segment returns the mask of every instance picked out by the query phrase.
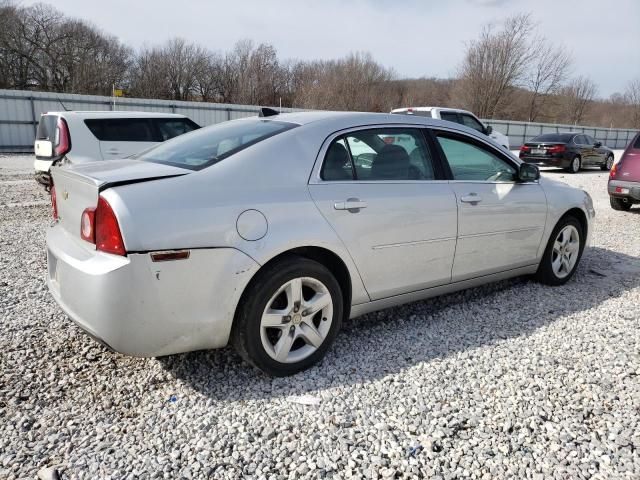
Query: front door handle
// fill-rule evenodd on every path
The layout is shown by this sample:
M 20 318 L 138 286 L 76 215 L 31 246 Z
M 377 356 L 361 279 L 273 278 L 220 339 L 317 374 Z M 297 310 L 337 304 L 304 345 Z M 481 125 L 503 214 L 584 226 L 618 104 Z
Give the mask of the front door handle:
M 334 203 L 334 210 L 347 210 L 352 213 L 356 213 L 360 211 L 359 210 L 367 207 L 367 203 L 356 198 L 350 198 L 345 201 Z
M 461 196 L 460 201 L 464 203 L 469 203 L 473 205 L 474 205 L 482 201 L 482 197 L 480 196 L 476 193 L 471 193 L 462 197 Z

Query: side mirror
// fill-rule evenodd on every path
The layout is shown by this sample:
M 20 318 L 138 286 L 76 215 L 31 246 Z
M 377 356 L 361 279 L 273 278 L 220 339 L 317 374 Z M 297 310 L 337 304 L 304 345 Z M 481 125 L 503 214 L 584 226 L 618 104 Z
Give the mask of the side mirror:
M 37 140 L 34 147 L 36 158 L 41 159 L 50 159 L 53 155 L 53 143 L 48 140 Z
M 597 149 L 598 148 L 602 146 L 602 142 L 598 141 L 596 141 L 594 145 Z
M 540 173 L 539 169 L 536 165 L 525 163 L 521 164 L 519 169 L 518 176 L 519 181 L 524 182 L 537 181 L 540 177 Z
M 485 125 L 485 131 L 486 135 L 490 135 L 493 131 L 493 129 L 491 125 L 487 125 L 486 127 Z

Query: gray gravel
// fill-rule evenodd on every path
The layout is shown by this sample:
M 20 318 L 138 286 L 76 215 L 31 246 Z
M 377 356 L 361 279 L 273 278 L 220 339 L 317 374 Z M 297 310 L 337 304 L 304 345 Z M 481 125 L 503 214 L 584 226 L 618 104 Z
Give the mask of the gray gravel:
M 50 221 L 49 206 L 6 206 L 20 200 L 47 202 L 36 183 L 10 183 L 28 178 L 31 158 L 0 158 L 0 479 L 31 478 L 58 470 L 63 478 L 254 478 L 259 479 L 310 478 L 640 478 L 640 207 L 626 213 L 609 209 L 605 173 L 595 170 L 573 175 L 547 170 L 546 175 L 586 188 L 594 198 L 598 216 L 591 249 L 586 252 L 574 280 L 557 289 L 518 279 L 376 313 L 348 322 L 322 365 L 289 379 L 270 379 L 246 366 L 230 349 L 154 359 L 137 359 L 111 353 L 80 332 L 51 300 L 45 288 L 44 233 Z

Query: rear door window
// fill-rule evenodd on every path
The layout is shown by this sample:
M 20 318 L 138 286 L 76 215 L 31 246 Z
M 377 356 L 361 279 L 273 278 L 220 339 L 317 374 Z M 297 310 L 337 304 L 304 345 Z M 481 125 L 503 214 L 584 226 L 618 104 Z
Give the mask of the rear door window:
M 116 119 L 89 119 L 85 120 L 85 124 L 98 140 L 102 141 L 119 142 L 155 142 L 159 141 L 154 134 L 151 120 L 147 118 L 120 118 Z
M 321 179 L 328 181 L 343 181 L 347 180 L 374 181 L 435 180 L 433 157 L 420 130 L 411 128 L 385 128 L 354 131 L 338 138 L 332 143 L 327 151 L 321 172 Z

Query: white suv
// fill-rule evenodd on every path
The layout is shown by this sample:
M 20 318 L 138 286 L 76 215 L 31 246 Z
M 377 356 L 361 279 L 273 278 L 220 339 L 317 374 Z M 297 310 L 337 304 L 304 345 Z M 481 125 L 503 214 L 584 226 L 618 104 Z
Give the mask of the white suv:
M 509 151 L 509 138 L 500 132 L 493 130 L 492 126 L 486 126 L 471 112 L 464 110 L 450 108 L 432 107 L 410 107 L 408 108 L 401 108 L 393 109 L 390 113 L 397 114 L 402 114 L 422 116 L 458 123 L 474 129 L 488 136 Z
M 49 168 L 55 163 L 75 163 L 122 158 L 135 154 L 156 144 L 187 132 L 200 128 L 198 124 L 183 115 L 171 114 L 118 111 L 65 111 L 61 112 L 48 112 L 42 115 L 39 123 L 34 147 L 36 158 L 34 164 L 36 180 L 46 186 L 50 184 Z

